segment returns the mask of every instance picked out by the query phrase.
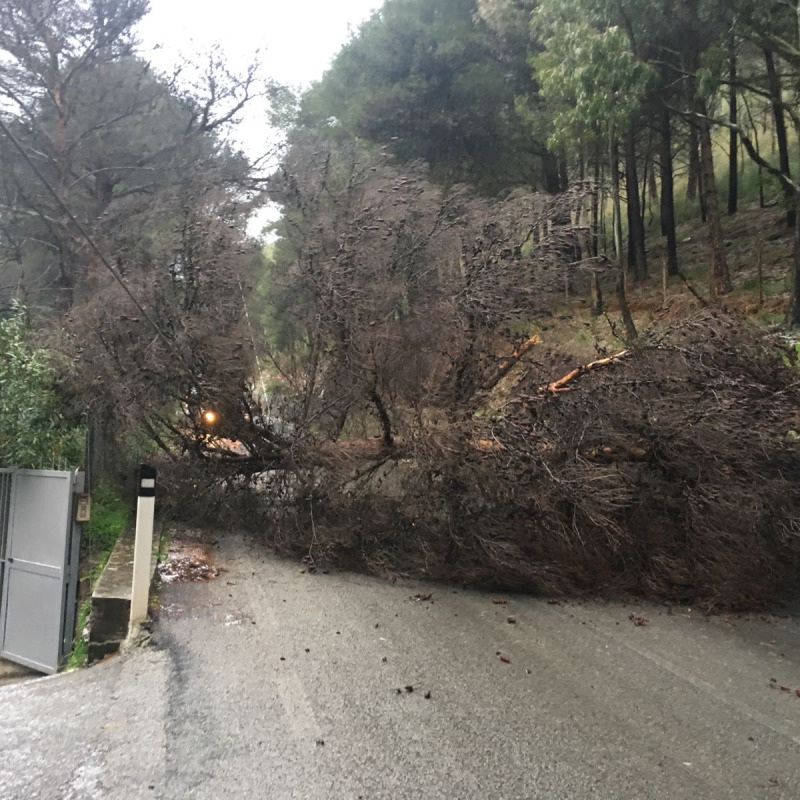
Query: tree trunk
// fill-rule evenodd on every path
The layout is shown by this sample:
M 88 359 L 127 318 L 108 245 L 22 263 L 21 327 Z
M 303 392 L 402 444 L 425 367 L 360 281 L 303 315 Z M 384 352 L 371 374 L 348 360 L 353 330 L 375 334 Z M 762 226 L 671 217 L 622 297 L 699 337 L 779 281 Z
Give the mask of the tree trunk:
M 603 302 L 602 293 L 599 281 L 599 277 L 597 273 L 593 271 L 592 275 L 591 286 L 591 317 L 599 317 L 603 312 Z
M 794 236 L 793 273 L 792 288 L 789 305 L 786 317 L 787 324 L 793 327 L 800 327 L 800 225 L 795 225 Z M 800 208 L 800 189 L 796 189 L 794 194 L 795 212 Z
M 705 105 L 700 98 L 696 98 L 695 105 L 698 114 L 702 115 L 698 127 L 701 155 L 701 189 L 707 216 L 707 222 L 712 255 L 711 285 L 712 296 L 731 292 L 732 286 L 727 261 L 726 249 L 722 230 L 716 186 L 713 157 L 713 149 L 710 124 L 706 117 Z
M 729 132 L 729 171 L 727 209 L 728 215 L 733 215 L 737 213 L 738 207 L 738 137 L 736 129 L 732 127 Z M 737 74 L 737 60 L 735 35 L 731 34 L 729 42 L 729 71 L 730 75 L 729 100 L 729 122 L 736 127 L 738 120 L 737 93 L 735 85 Z
M 565 151 L 563 149 L 559 154 L 558 163 L 560 191 L 566 191 L 569 186 L 568 161 Z
M 689 128 L 689 138 L 688 142 L 689 152 L 689 163 L 687 187 L 686 195 L 688 199 L 693 201 L 697 199 L 699 186 L 700 174 L 700 160 L 698 152 L 698 136 L 696 126 L 692 123 Z
M 769 90 L 772 100 L 772 109 L 775 122 L 775 133 L 778 147 L 779 165 L 781 172 L 788 177 L 791 176 L 786 125 L 784 111 L 782 103 L 782 88 L 781 79 L 776 69 L 774 56 L 771 50 L 764 50 Z M 796 213 L 794 209 L 794 198 L 791 191 L 786 188 L 785 196 L 788 207 L 786 217 L 787 226 L 794 227 L 796 223 Z
M 614 134 L 612 133 L 610 148 L 610 163 L 612 194 L 613 222 L 612 220 L 614 252 L 617 261 L 624 269 L 624 262 L 622 252 L 622 237 L 621 214 L 620 188 L 619 167 L 619 152 L 618 143 Z
M 786 316 L 786 323 L 793 327 L 800 327 L 800 224 L 794 224 L 794 244 L 792 285 L 789 303 Z M 800 210 L 800 184 L 795 183 L 793 194 L 794 210 L 796 214 Z M 798 145 L 800 149 L 800 122 L 795 122 L 795 131 Z
M 373 403 L 375 407 L 381 427 L 383 443 L 388 449 L 394 446 L 390 417 L 383 401 L 376 388 L 372 388 L 370 395 L 370 399 Z
M 575 238 L 574 249 L 574 256 L 573 261 L 579 261 L 590 256 L 589 236 L 585 237 L 581 234 L 581 229 L 584 225 L 584 219 L 586 202 L 586 198 L 583 196 L 577 206 L 575 214 L 575 225 L 577 230 Z M 581 146 L 579 156 L 579 183 L 581 187 L 581 191 L 584 191 L 585 183 L 585 156 L 583 148 Z
M 627 301 L 625 289 L 625 265 L 622 253 L 622 236 L 619 167 L 619 149 L 616 134 L 612 129 L 610 136 L 610 150 L 609 167 L 611 171 L 612 183 L 613 233 L 615 254 L 618 264 L 616 290 L 618 302 L 625 326 L 627 339 L 631 342 L 637 338 L 637 333 Z
M 638 282 L 647 278 L 647 267 L 645 245 L 645 233 L 639 191 L 637 168 L 635 130 L 632 126 L 625 136 L 626 179 L 629 232 L 629 271 Z
M 674 201 L 674 175 L 672 157 L 672 140 L 670 115 L 668 109 L 665 105 L 662 109 L 661 130 L 660 177 L 661 181 L 661 197 L 660 206 L 662 233 L 666 236 L 667 244 L 668 275 L 678 275 L 677 243 Z
M 559 165 L 555 155 L 548 151 L 542 155 L 542 163 L 545 191 L 551 194 L 556 194 L 560 192 L 560 184 Z
M 594 182 L 591 199 L 591 218 L 592 232 L 591 237 L 592 255 L 596 258 L 599 254 L 600 222 L 600 187 L 601 183 L 600 168 L 600 154 L 598 149 L 595 154 L 594 169 Z

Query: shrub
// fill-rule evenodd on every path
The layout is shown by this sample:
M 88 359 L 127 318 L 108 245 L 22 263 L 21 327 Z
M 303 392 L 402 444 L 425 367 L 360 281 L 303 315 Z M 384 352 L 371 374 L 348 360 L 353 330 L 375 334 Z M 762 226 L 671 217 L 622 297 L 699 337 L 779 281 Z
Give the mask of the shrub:
M 47 351 L 32 345 L 25 323 L 23 309 L 17 305 L 12 316 L 0 321 L 0 466 L 31 468 L 74 467 L 83 461 L 85 429 L 64 417 L 54 383 L 54 373 L 51 358 Z

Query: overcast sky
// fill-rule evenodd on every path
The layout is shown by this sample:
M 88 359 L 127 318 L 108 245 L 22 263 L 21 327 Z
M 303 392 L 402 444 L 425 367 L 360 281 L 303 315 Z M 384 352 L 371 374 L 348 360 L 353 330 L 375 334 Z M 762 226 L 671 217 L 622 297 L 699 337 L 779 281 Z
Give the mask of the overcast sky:
M 301 88 L 320 78 L 336 53 L 363 21 L 382 4 L 380 0 L 239 0 L 151 0 L 151 11 L 138 28 L 143 52 L 157 67 L 167 71 L 184 55 L 195 58 L 215 45 L 221 46 L 232 69 L 238 70 L 247 65 L 256 50 L 261 50 L 265 73 L 280 83 Z M 268 129 L 263 105 L 253 104 L 240 124 L 235 137 L 252 157 L 261 155 L 275 137 Z M 256 227 L 275 215 L 259 214 Z
M 377 0 L 224 0 L 151 0 L 151 11 L 140 27 L 139 31 L 144 49 L 159 66 L 168 67 L 180 52 L 194 56 L 218 43 L 223 47 L 232 65 L 239 66 L 247 62 L 255 50 L 260 49 L 268 73 L 279 82 L 295 86 L 304 86 L 321 77 L 332 58 L 349 37 L 381 2 Z

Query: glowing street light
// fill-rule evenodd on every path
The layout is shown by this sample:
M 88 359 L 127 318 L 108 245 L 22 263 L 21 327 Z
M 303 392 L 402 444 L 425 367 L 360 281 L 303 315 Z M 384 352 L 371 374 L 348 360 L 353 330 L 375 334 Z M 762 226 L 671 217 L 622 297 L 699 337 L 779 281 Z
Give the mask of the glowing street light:
M 207 424 L 212 425 L 217 421 L 217 415 L 214 411 L 210 410 L 205 410 L 202 415 L 204 420 Z

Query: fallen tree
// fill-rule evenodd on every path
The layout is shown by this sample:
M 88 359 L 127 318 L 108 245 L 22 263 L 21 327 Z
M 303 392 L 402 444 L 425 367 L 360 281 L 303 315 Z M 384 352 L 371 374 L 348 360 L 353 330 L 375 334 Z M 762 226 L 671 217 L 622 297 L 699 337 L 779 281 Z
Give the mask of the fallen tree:
M 535 364 L 505 404 L 490 416 L 463 415 L 443 425 L 423 425 L 408 434 L 399 453 L 372 450 L 355 469 L 351 459 L 331 460 L 306 483 L 307 492 L 297 495 L 269 536 L 289 550 L 358 563 L 380 573 L 403 573 L 552 594 L 591 592 L 630 593 L 676 601 L 702 602 L 709 607 L 754 608 L 795 589 L 800 563 L 800 487 L 797 482 L 800 403 L 796 374 L 782 364 L 777 344 L 735 318 L 704 312 L 661 333 L 640 346 L 553 380 L 544 379 L 545 366 Z
M 423 164 L 398 170 L 384 156 L 314 139 L 296 142 L 270 190 L 286 211 L 264 293 L 270 341 L 264 357 L 274 389 L 258 392 L 252 382 L 237 267 L 245 274 L 248 255 L 228 226 L 200 216 L 170 248 L 199 271 L 170 277 L 153 260 L 139 289 L 142 302 L 158 311 L 183 364 L 168 360 L 159 342 L 131 349 L 146 327 L 140 323 L 116 324 L 111 293 L 93 315 L 96 396 L 118 407 L 118 417 L 162 431 L 163 479 L 178 512 L 258 529 L 274 547 L 315 563 L 330 560 L 387 575 L 405 574 L 554 594 L 610 592 L 706 603 L 708 607 L 757 608 L 796 586 L 800 564 L 800 484 L 798 474 L 800 387 L 780 341 L 727 312 L 706 308 L 675 324 L 640 332 L 636 340 L 587 362 L 543 344 L 530 329 L 530 319 L 551 314 L 562 300 L 565 277 L 578 285 L 583 277 L 566 220 L 582 198 L 579 190 L 554 199 L 521 193 L 495 201 L 473 198 L 461 187 L 447 192 L 428 183 Z M 206 402 L 220 414 L 210 429 L 201 419 Z M 132 395 L 143 379 L 152 393 Z M 139 400 L 134 418 L 125 402 Z

